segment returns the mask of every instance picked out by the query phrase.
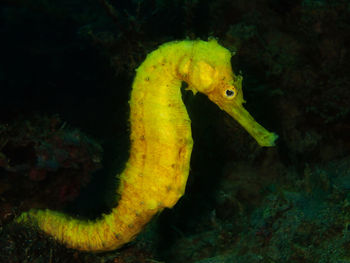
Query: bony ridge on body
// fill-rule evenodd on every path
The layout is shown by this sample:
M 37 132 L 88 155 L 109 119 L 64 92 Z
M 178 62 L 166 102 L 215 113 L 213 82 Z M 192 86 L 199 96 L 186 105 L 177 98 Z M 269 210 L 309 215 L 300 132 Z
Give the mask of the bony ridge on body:
M 131 142 L 130 155 L 123 171 L 119 176 L 120 184 L 117 190 L 120 197 L 117 207 L 113 208 L 111 213 L 102 215 L 100 219 L 93 221 L 79 220 L 59 212 L 48 210 L 31 210 L 18 217 L 16 221 L 34 225 L 53 237 L 58 241 L 72 248 L 87 251 L 106 251 L 115 249 L 130 241 L 138 234 L 154 215 L 165 208 L 172 208 L 184 193 L 190 166 L 190 159 L 193 143 L 189 116 L 182 101 L 180 88 L 182 80 L 188 83 L 188 89 L 205 94 L 212 101 L 234 118 L 252 135 L 261 146 L 273 146 L 277 135 L 268 131 L 258 124 L 243 107 L 242 77 L 233 74 L 230 62 L 231 54 L 228 50 L 218 44 L 214 38 L 208 41 L 177 41 L 164 44 L 149 54 L 145 60 L 136 71 L 129 103 L 130 107 Z

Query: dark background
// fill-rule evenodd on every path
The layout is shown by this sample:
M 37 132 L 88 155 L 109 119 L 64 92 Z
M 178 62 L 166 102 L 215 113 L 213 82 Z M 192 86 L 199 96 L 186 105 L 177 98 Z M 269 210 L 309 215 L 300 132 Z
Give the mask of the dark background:
M 273 0 L 234 1 L 174 0 L 163 1 L 141 0 L 126 1 L 98 0 L 31 0 L 7 0 L 0 3 L 0 262 L 350 262 L 350 241 L 348 232 L 350 192 L 350 56 L 348 47 L 350 43 L 350 2 L 338 0 L 277 1 Z M 260 124 L 279 135 L 276 148 L 262 148 L 233 120 L 204 97 L 183 91 L 183 98 L 192 121 L 194 147 L 191 163 L 191 171 L 185 195 L 175 207 L 158 215 L 136 240 L 117 251 L 99 254 L 83 253 L 67 249 L 38 231 L 11 223 L 14 218 L 30 208 L 49 208 L 63 210 L 75 216 L 95 218 L 118 203 L 114 192 L 118 182 L 114 177 L 122 168 L 128 156 L 128 102 L 134 71 L 150 52 L 166 41 L 186 39 L 207 39 L 215 36 L 221 44 L 236 54 L 232 59 L 233 70 L 244 77 L 243 87 L 248 110 Z

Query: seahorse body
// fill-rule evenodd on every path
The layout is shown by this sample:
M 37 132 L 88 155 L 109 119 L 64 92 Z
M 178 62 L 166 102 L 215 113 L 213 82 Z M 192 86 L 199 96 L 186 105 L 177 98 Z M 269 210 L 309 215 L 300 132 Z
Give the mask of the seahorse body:
M 130 103 L 131 144 L 130 155 L 124 170 L 120 175 L 120 185 L 117 191 L 120 196 L 119 204 L 109 214 L 105 214 L 99 219 L 95 221 L 89 221 L 79 220 L 58 212 L 47 210 L 31 210 L 21 215 L 16 221 L 30 223 L 35 225 L 54 238 L 72 248 L 87 251 L 105 251 L 115 249 L 130 241 L 138 234 L 154 215 L 165 208 L 172 208 L 184 193 L 189 170 L 190 158 L 193 144 L 190 120 L 185 107 L 182 101 L 180 88 L 182 80 L 188 83 L 188 88 L 194 92 L 198 91 L 205 94 L 215 103 L 238 121 L 257 141 L 261 146 L 273 146 L 277 135 L 269 132 L 257 123 L 242 106 L 243 98 L 241 82 L 243 77 L 233 75 L 230 62 L 231 55 L 229 51 L 218 44 L 216 40 L 207 41 L 183 41 L 166 43 L 148 55 L 146 59 L 137 70 L 132 89 Z

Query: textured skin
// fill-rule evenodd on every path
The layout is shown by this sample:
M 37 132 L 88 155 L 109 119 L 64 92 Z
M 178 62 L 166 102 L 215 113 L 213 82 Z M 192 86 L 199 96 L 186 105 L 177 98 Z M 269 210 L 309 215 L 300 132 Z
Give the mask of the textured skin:
M 181 98 L 181 82 L 185 80 L 194 94 L 198 91 L 205 94 L 222 109 L 240 122 L 261 146 L 273 146 L 277 135 L 267 131 L 255 121 L 242 106 L 243 98 L 241 87 L 242 78 L 233 74 L 230 63 L 231 53 L 213 40 L 209 41 L 183 41 L 166 43 L 150 54 L 137 70 L 133 85 L 130 102 L 131 143 L 130 156 L 120 177 L 120 185 L 117 191 L 121 197 L 117 206 L 107 215 L 103 215 L 101 219 L 94 221 L 85 221 L 72 218 L 62 213 L 46 210 L 31 210 L 21 215 L 16 221 L 34 224 L 57 240 L 72 248 L 88 251 L 105 251 L 115 249 L 130 241 L 138 234 L 154 215 L 163 209 L 173 207 L 184 193 L 189 170 L 190 157 L 193 145 L 190 120 Z

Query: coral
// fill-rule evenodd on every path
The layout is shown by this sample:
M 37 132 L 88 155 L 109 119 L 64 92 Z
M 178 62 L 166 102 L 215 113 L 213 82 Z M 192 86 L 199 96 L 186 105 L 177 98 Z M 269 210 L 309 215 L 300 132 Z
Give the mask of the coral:
M 92 173 L 101 167 L 101 159 L 102 149 L 99 144 L 76 129 L 71 129 L 56 115 L 48 117 L 39 115 L 24 120 L 19 116 L 13 121 L 9 122 L 5 125 L 1 125 L 0 132 L 2 143 L 0 150 L 0 156 L 1 160 L 0 165 L 4 173 L 0 180 L 0 192 L 3 198 L 2 203 L 2 207 L 18 206 L 21 201 L 21 209 L 25 209 L 31 206 L 35 206 L 40 203 L 53 208 L 60 208 L 77 197 L 82 187 L 90 181 Z M 4 209 L 8 212 L 3 212 L 0 217 L 0 222 L 4 223 L 14 216 L 15 212 L 8 209 Z M 41 191 L 44 184 L 46 191 Z

